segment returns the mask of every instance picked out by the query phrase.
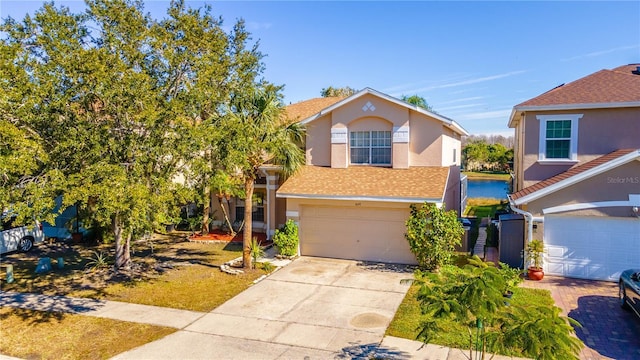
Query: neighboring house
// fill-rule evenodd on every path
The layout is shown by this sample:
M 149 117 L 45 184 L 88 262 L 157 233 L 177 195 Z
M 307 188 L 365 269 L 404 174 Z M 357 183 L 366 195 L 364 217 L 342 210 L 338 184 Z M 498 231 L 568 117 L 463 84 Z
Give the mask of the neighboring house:
M 406 221 L 410 213 L 410 204 L 419 204 L 427 201 L 460 212 L 466 192 L 462 185 L 460 169 L 461 136 L 469 135 L 458 123 L 441 115 L 428 111 L 372 89 L 367 88 L 347 98 L 322 98 L 305 101 L 288 106 L 287 111 L 290 118 L 297 118 L 307 127 L 306 146 L 306 166 L 283 183 L 276 192 L 277 200 L 286 200 L 286 217 L 299 223 L 300 255 L 412 264 L 417 263 L 404 237 Z M 267 189 L 274 189 L 278 183 L 277 173 L 267 174 Z M 277 223 L 283 220 L 278 213 L 274 215 Z
M 517 212 L 523 213 L 527 219 L 527 239 L 543 239 L 545 246 L 544 270 L 548 274 L 591 279 L 616 280 L 623 269 L 640 267 L 640 64 L 632 64 L 609 70 L 602 70 L 567 84 L 562 85 L 514 107 L 508 125 L 515 130 L 514 191 L 509 197 L 511 207 Z

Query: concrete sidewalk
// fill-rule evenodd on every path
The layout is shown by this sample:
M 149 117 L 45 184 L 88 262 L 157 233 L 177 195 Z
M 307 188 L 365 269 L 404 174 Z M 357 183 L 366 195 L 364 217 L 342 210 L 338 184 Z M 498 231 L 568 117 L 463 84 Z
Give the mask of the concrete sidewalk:
M 59 296 L 50 296 L 37 294 L 10 292 L 1 291 L 0 296 L 0 306 L 19 308 L 42 311 L 76 314 L 139 323 L 183 329 L 207 313 L 128 303 L 121 302 Z

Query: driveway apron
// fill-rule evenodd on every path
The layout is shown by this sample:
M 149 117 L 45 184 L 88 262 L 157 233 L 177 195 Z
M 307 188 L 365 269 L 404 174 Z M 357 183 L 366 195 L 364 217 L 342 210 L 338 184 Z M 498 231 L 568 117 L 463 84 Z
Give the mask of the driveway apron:
M 562 309 L 564 314 L 578 321 L 583 327 L 576 327 L 576 335 L 586 344 L 580 355 L 580 359 L 584 360 L 601 359 L 640 359 L 640 320 L 631 313 L 621 309 L 619 301 L 617 284 L 613 282 L 587 280 L 548 276 L 541 281 L 525 281 L 523 286 L 550 290 L 556 305 Z
M 119 359 L 153 358 L 157 359 L 194 358 L 258 358 L 262 359 L 351 357 L 378 345 L 404 296 L 409 286 L 399 282 L 403 279 L 412 278 L 412 271 L 404 266 L 366 263 L 355 261 L 306 257 L 302 257 L 269 276 L 180 331 L 161 339 L 115 357 Z

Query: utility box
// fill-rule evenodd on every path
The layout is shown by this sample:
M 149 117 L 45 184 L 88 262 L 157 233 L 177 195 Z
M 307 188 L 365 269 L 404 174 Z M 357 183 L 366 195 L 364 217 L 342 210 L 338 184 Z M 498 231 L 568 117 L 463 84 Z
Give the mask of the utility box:
M 519 214 L 505 214 L 499 216 L 498 220 L 499 238 L 499 261 L 505 263 L 511 267 L 518 268 L 523 268 L 524 235 L 525 225 L 524 216 Z

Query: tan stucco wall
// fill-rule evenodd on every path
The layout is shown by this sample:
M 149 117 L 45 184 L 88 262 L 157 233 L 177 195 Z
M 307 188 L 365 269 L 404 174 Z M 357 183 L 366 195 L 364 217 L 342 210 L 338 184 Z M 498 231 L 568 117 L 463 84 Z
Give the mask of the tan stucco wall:
M 410 141 L 409 145 L 410 159 L 410 166 L 443 166 L 442 141 L 442 133 L 444 128 L 439 121 L 428 118 L 424 115 L 412 112 L 410 122 Z
M 405 169 L 410 166 L 409 155 L 409 143 L 392 143 L 392 167 L 398 169 Z
M 444 202 L 447 210 L 455 210 L 459 217 L 464 209 L 460 209 L 460 171 L 458 166 L 454 165 L 450 167 L 448 179 L 444 196 Z
M 524 122 L 524 131 L 525 135 L 522 158 L 522 169 L 517 169 L 517 176 L 521 178 L 523 187 L 529 186 L 565 171 L 573 167 L 589 161 L 618 149 L 633 148 L 640 148 L 640 108 L 621 108 L 619 109 L 600 109 L 575 111 L 526 112 Z M 538 162 L 539 146 L 539 130 L 540 122 L 535 116 L 540 115 L 554 115 L 557 114 L 583 114 L 582 118 L 578 120 L 578 163 L 562 165 L 554 165 L 542 164 Z
M 461 152 L 461 144 L 460 137 L 456 135 L 453 131 L 443 126 L 442 145 L 442 166 L 446 166 L 454 164 L 460 166 L 461 162 L 460 160 Z
M 342 168 L 349 166 L 349 155 L 348 133 L 346 144 L 331 144 L 331 128 L 346 127 L 349 131 L 358 131 L 375 130 L 392 131 L 394 127 L 409 126 L 409 143 L 392 143 L 392 166 L 398 168 L 405 168 L 409 166 L 450 166 L 453 162 L 453 148 L 456 148 L 456 163 L 460 164 L 460 136 L 442 125 L 441 121 L 372 95 L 368 94 L 336 109 L 332 112 L 307 124 L 307 142 L 306 147 L 307 165 L 328 166 Z M 375 107 L 375 111 L 364 111 L 362 107 L 369 102 Z
M 536 216 L 542 216 L 543 209 L 553 207 L 572 204 L 589 203 L 608 201 L 629 201 L 629 194 L 640 194 L 640 161 L 635 160 L 627 164 L 621 166 L 610 171 L 585 180 L 565 189 L 556 192 L 532 202 L 528 203 L 527 210 Z M 595 208 L 561 213 L 562 214 L 600 216 L 611 216 L 622 217 L 633 216 L 630 207 L 625 206 L 623 207 Z
M 307 126 L 306 147 L 306 162 L 309 165 L 324 166 L 331 166 L 331 145 L 330 141 L 331 135 L 331 115 L 329 114 L 308 124 Z

